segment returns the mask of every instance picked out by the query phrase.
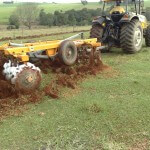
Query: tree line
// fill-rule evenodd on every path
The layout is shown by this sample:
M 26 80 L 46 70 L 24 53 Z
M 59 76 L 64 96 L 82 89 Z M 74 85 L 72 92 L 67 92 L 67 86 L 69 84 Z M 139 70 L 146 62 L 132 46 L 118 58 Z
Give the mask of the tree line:
M 42 9 L 39 14 L 39 23 L 40 25 L 53 26 L 60 26 L 64 25 L 75 26 L 82 26 L 91 24 L 93 17 L 98 16 L 100 15 L 101 9 L 99 8 L 95 10 L 85 8 L 81 10 L 74 10 L 74 9 L 64 12 L 59 11 L 55 11 L 54 13 L 55 14 L 47 13 Z
M 61 26 L 65 25 L 72 26 L 79 26 L 90 25 L 94 17 L 102 15 L 102 9 L 100 8 L 93 10 L 95 9 L 90 9 L 84 8 L 81 10 L 74 10 L 74 9 L 63 12 L 64 11 L 56 11 L 52 14 L 53 13 L 46 13 L 44 9 L 40 10 L 39 9 L 38 4 L 32 3 L 24 3 L 26 4 L 18 5 L 18 6 L 14 12 L 12 14 L 9 19 L 9 24 L 8 29 L 18 29 L 22 24 L 30 29 L 31 29 L 32 25 L 37 25 L 50 26 L 48 27 L 55 26 Z M 146 11 L 145 15 L 150 22 L 150 7 L 148 7 L 147 9 L 146 7 Z M 105 12 L 106 15 L 108 15 L 110 10 L 108 7 Z
M 26 3 L 27 4 L 19 5 L 17 8 L 10 17 L 9 20 L 9 27 L 7 28 L 11 28 L 13 27 L 17 29 L 22 25 L 27 26 L 30 30 L 32 26 L 32 25 L 37 24 L 37 25 L 50 26 L 48 27 L 55 26 L 60 26 L 64 25 L 73 26 L 82 26 L 86 25 L 91 24 L 93 17 L 98 16 L 101 14 L 101 10 L 100 8 L 93 10 L 95 9 L 90 9 L 84 8 L 81 10 L 74 10 L 74 9 L 66 11 L 67 12 L 60 11 L 56 11 L 52 14 L 53 13 L 46 13 L 44 9 L 40 10 L 39 11 L 38 5 L 33 3 L 30 4 Z

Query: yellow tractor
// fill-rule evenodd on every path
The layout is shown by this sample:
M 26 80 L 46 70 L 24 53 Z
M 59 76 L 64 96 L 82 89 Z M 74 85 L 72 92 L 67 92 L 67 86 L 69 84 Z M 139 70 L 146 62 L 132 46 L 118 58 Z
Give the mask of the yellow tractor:
M 109 51 L 111 47 L 117 47 L 122 48 L 122 50 L 126 53 L 130 53 L 130 54 L 138 52 L 142 49 L 143 41 L 144 37 L 145 39 L 146 46 L 150 47 L 150 26 L 148 26 L 148 23 L 146 18 L 143 14 L 142 16 L 144 4 L 144 0 L 103 0 L 104 4 L 103 5 L 103 15 L 95 18 L 93 21 L 93 24 L 90 33 L 90 37 L 93 38 L 97 38 L 99 42 L 100 42 L 107 47 L 104 51 Z M 110 3 L 115 3 L 108 15 L 104 15 L 105 9 L 107 4 L 112 4 Z M 134 12 L 130 12 L 128 6 L 129 8 L 129 2 L 133 4 L 134 4 Z

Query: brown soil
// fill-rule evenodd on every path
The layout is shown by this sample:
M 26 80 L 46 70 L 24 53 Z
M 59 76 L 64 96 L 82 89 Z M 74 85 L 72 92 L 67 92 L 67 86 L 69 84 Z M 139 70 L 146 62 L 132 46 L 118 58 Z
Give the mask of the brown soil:
M 6 81 L 2 80 L 0 80 L 0 99 L 11 98 L 9 97 L 14 98 L 18 98 L 18 94 L 13 86 Z
M 5 80 L 4 76 L 2 74 L 3 68 L 3 64 L 7 61 L 3 55 L 4 54 L 0 53 L 0 117 L 14 114 L 15 115 L 21 112 L 20 108 L 17 106 L 23 106 L 28 103 L 34 103 L 38 102 L 41 98 L 41 92 L 40 94 L 36 92 L 32 94 L 24 96 L 19 93 L 12 84 Z
M 148 150 L 150 146 L 150 141 L 147 139 L 143 139 L 145 140 L 142 140 L 136 143 L 130 148 L 128 149 L 131 150 Z
M 59 93 L 57 85 L 53 82 L 50 83 L 50 84 L 46 86 L 43 90 L 46 96 L 49 96 L 53 98 L 54 99 L 58 99 L 59 97 Z
M 11 97 L 11 98 L 18 97 L 18 95 L 15 89 L 11 84 L 6 81 L 5 80 L 2 74 L 3 69 L 3 65 L 6 60 L 5 59 L 3 55 L 2 54 L 1 52 L 0 55 L 0 99 L 3 99 Z
M 42 62 L 39 67 L 45 72 L 46 72 L 46 69 L 51 68 L 54 73 L 56 73 L 56 79 L 55 79 L 48 85 L 43 90 L 46 96 L 49 96 L 56 99 L 57 98 L 59 98 L 59 94 L 61 89 L 61 87 L 67 87 L 72 89 L 76 89 L 78 82 L 87 77 L 87 75 L 95 75 L 100 72 L 107 69 L 109 69 L 111 68 L 103 64 L 100 58 L 95 55 L 91 54 L 91 55 L 88 60 L 86 58 L 86 62 L 85 64 L 83 60 L 85 60 L 82 56 L 82 59 L 80 62 L 80 63 L 72 67 L 69 67 L 64 65 L 58 60 L 51 62 L 46 60 L 42 61 Z
M 78 82 L 80 82 L 89 75 L 95 75 L 101 71 L 102 71 L 109 68 L 108 66 L 104 65 L 100 59 L 92 54 L 91 55 L 86 63 L 83 61 L 81 61 L 85 59 L 80 60 L 80 63 L 77 62 L 76 66 L 70 67 L 66 66 L 62 64 L 59 60 L 55 60 L 54 62 L 47 60 L 42 60 L 38 65 L 44 73 L 45 73 L 49 72 L 46 70 L 51 69 L 53 73 L 55 73 L 56 76 L 54 80 L 41 90 L 38 90 L 31 94 L 27 95 L 23 95 L 16 91 L 15 87 L 6 81 L 0 72 L 0 117 L 4 115 L 11 114 L 11 112 L 14 112 L 14 110 L 18 110 L 20 113 L 20 110 L 18 106 L 25 106 L 25 104 L 32 103 L 36 103 L 41 101 L 43 96 L 48 96 L 53 98 L 54 99 L 58 99 L 60 96 L 61 90 L 63 87 L 67 87 L 72 89 L 76 89 Z M 6 61 L 2 54 L 0 54 L 0 71 L 1 73 L 3 69 L 3 65 Z

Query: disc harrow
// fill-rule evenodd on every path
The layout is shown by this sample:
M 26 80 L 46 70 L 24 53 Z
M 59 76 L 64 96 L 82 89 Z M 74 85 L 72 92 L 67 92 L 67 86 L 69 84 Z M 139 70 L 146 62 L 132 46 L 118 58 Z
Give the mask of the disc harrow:
M 4 69 L 2 73 L 6 80 L 10 82 L 17 88 L 17 90 L 25 92 L 30 92 L 36 90 L 40 85 L 41 79 L 42 77 L 40 68 L 35 66 L 36 65 L 30 62 L 33 62 L 40 61 L 40 59 L 48 59 L 52 61 L 58 58 L 62 64 L 69 66 L 73 65 L 77 62 L 83 61 L 82 60 L 82 58 L 85 59 L 85 56 L 90 58 L 91 53 L 101 52 L 100 51 L 100 49 L 102 49 L 101 43 L 97 42 L 97 39 L 89 39 L 73 40 L 73 39 L 82 34 L 81 33 L 79 34 L 71 37 L 64 40 L 48 41 L 39 42 L 31 43 L 18 44 L 16 43 L 7 43 L 0 46 L 0 52 L 2 52 L 4 56 L 8 58 L 8 62 L 6 62 L 3 66 Z M 84 55 L 84 57 L 81 56 Z
M 15 85 L 17 88 L 18 89 L 22 91 L 29 91 L 33 89 L 37 88 L 37 84 L 38 86 L 41 79 L 41 71 L 39 67 L 37 67 L 33 64 L 29 62 L 28 62 L 24 64 L 18 64 L 20 63 L 15 64 L 15 63 L 9 60 L 9 62 L 5 63 L 3 66 L 4 69 L 2 73 L 3 73 L 3 75 L 7 81 L 11 82 L 11 84 Z M 22 89 L 25 88 L 25 90 Z

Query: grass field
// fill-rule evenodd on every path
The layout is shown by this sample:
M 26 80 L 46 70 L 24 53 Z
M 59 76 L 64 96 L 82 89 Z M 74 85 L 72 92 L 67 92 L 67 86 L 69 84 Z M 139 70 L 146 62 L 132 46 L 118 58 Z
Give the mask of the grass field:
M 100 5 L 96 3 L 90 3 L 89 5 L 83 6 L 82 4 L 78 3 L 74 4 L 39 4 L 39 8 L 41 9 L 45 9 L 46 12 L 48 12 L 52 13 L 56 10 L 62 10 L 64 11 L 72 9 L 78 10 L 84 8 L 95 9 L 100 7 Z M 12 5 L 0 5 L 0 24 L 4 24 L 8 23 L 8 19 L 12 12 L 14 11 L 18 4 L 14 4 Z
M 150 150 L 150 101 L 150 74 L 149 70 L 150 62 L 150 53 L 149 48 L 144 47 L 141 53 L 130 55 L 123 54 L 119 49 L 114 49 L 112 53 L 102 55 L 104 63 L 112 67 L 112 70 L 101 73 L 96 76 L 89 76 L 81 83 L 78 86 L 75 90 L 65 88 L 62 92 L 60 100 L 54 100 L 48 97 L 43 97 L 43 101 L 39 104 L 35 105 L 28 105 L 29 109 L 18 116 L 14 116 L 8 117 L 0 122 L 0 150 L 25 150 L 30 149 L 30 150 L 46 148 L 49 149 L 86 150 L 84 149 L 99 150 Z M 51 80 L 52 75 L 44 75 L 43 84 Z M 60 38 L 64 38 L 63 36 L 59 36 Z M 65 36 L 70 36 L 70 34 Z
M 64 11 L 72 9 L 78 10 L 83 8 L 87 8 L 92 9 L 100 8 L 102 6 L 98 3 L 89 3 L 88 5 L 84 6 L 82 4 L 78 3 L 74 4 L 39 4 L 39 8 L 41 9 L 45 9 L 46 12 L 48 12 L 52 13 L 56 10 L 60 10 Z M 8 19 L 12 12 L 14 11 L 18 4 L 8 5 L 9 4 L 5 5 L 0 5 L 0 24 L 4 24 L 8 23 Z M 150 6 L 150 2 L 148 1 L 149 0 L 145 1 L 145 6 L 148 7 Z
M 70 27 L 66 26 L 62 26 L 61 28 L 59 27 L 53 27 L 49 28 L 47 27 L 43 27 L 37 26 L 39 27 L 32 27 L 34 28 L 30 30 L 28 29 L 24 29 L 22 30 L 21 28 L 16 30 L 11 30 L 3 29 L 0 34 L 0 40 L 1 38 L 10 37 L 14 38 L 18 36 L 24 36 L 22 37 L 27 36 L 35 35 L 50 34 L 57 34 L 61 32 L 70 32 L 77 31 L 88 30 L 92 27 L 90 26 L 78 26 L 74 27 L 68 26 Z M 59 38 L 59 35 L 58 36 Z
M 87 149 L 94 150 L 150 150 L 150 102 L 150 74 L 149 70 L 150 62 L 150 49 L 145 47 L 144 46 L 142 52 L 134 55 L 128 55 L 124 54 L 118 49 L 113 49 L 112 53 L 103 54 L 102 57 L 104 63 L 112 67 L 112 70 L 106 71 L 95 76 L 88 76 L 83 82 L 79 83 L 78 87 L 74 90 L 66 88 L 62 90 L 61 97 L 59 100 L 55 100 L 48 97 L 43 97 L 41 104 L 33 104 L 27 105 L 28 110 L 26 110 L 18 116 L 10 116 L 0 121 L 0 150 L 33 150 L 37 149 L 42 150 L 46 147 L 46 150 L 52 149 L 53 150 L 83 150 Z M 76 9 L 80 9 L 84 7 L 80 4 L 66 4 L 61 5 L 47 4 L 43 4 L 39 6 L 46 9 L 46 11 L 54 12 L 54 10 L 67 10 L 72 8 Z M 11 12 L 15 9 L 16 5 L 0 5 L 0 23 L 6 23 Z M 71 31 L 73 27 L 65 28 L 66 27 L 58 29 L 43 29 L 25 30 L 23 34 L 28 35 L 46 33 L 51 33 L 63 31 Z M 17 36 L 22 34 L 22 30 L 6 31 L 5 30 L 1 32 L 0 37 Z M 72 35 L 72 34 L 60 35 L 40 38 L 40 40 L 46 40 L 63 39 Z M 51 81 L 54 75 L 55 74 L 48 74 L 43 76 L 42 86 Z M 94 8 L 100 7 L 96 4 L 92 3 L 91 5 L 87 5 L 86 7 Z M 84 33 L 88 37 L 88 32 Z M 16 42 L 20 42 L 18 39 Z M 88 25 L 86 28 L 89 29 Z

